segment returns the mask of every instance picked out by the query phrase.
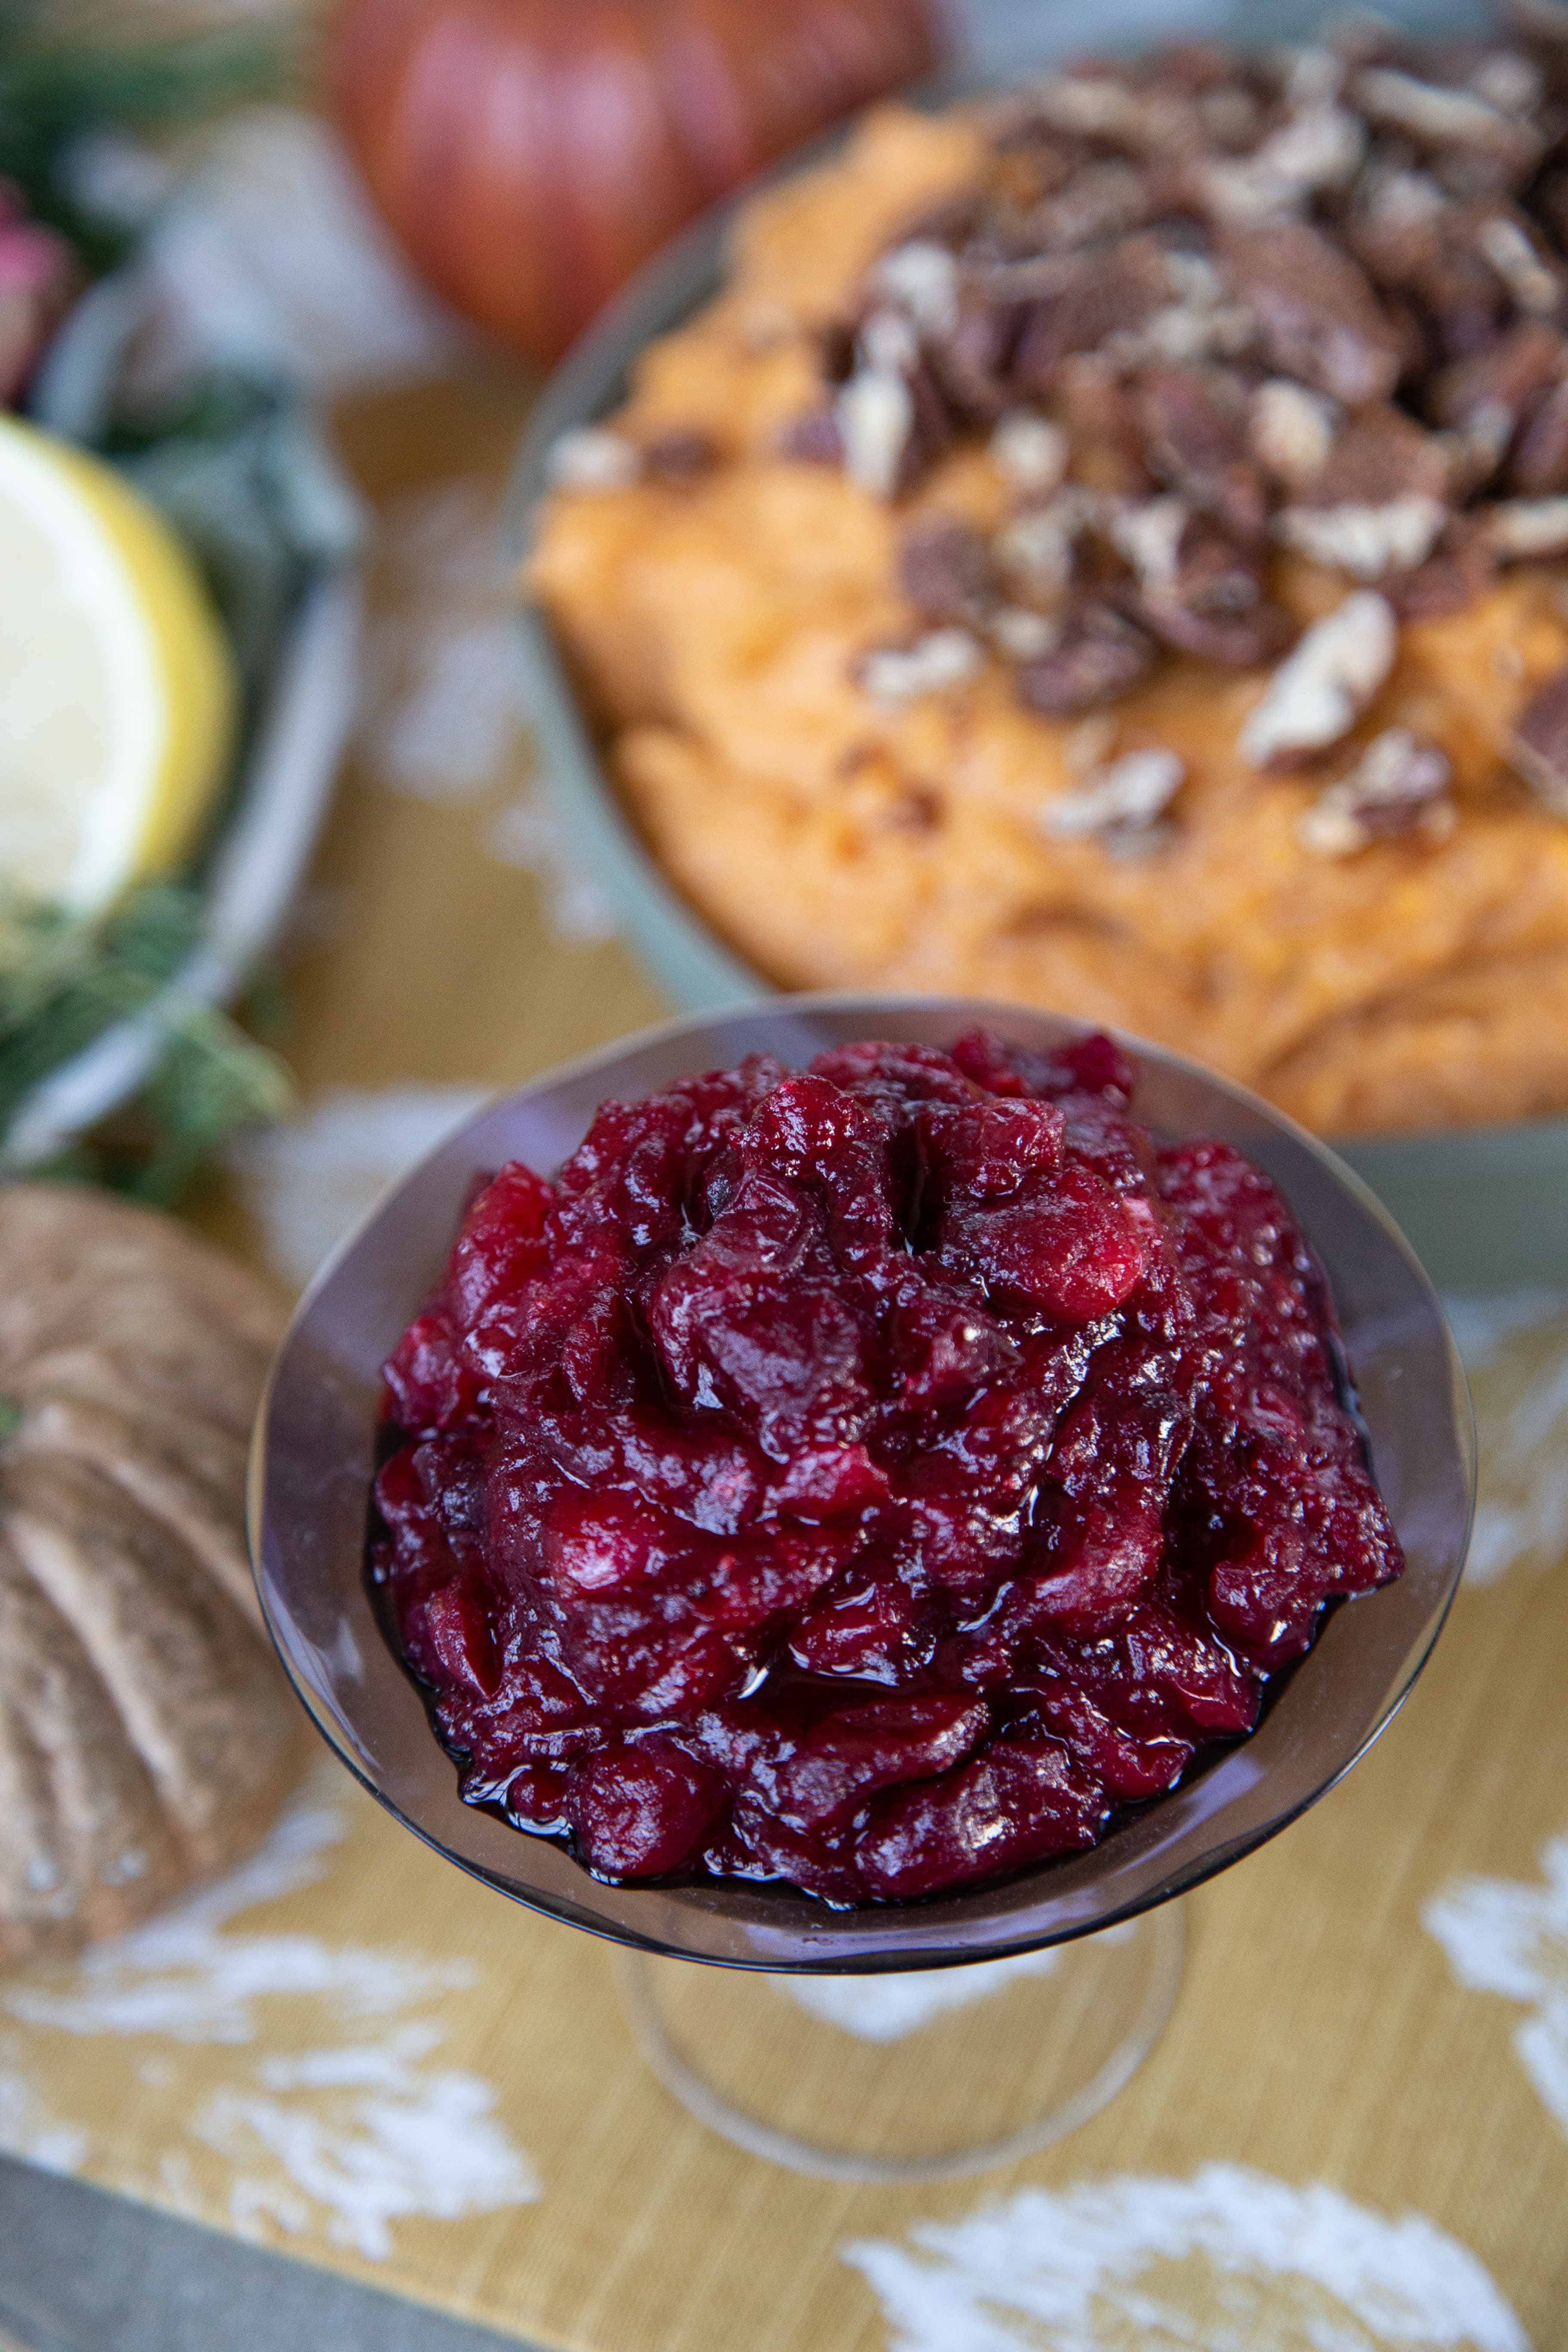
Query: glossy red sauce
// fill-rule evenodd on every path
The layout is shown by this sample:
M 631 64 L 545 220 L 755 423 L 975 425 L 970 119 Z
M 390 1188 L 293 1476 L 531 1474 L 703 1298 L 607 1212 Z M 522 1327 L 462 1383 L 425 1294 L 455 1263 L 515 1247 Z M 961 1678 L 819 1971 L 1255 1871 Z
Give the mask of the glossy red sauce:
M 1251 1729 L 1268 1677 L 1310 1644 L 1325 1602 L 1395 1577 L 1404 1563 L 1337 1377 L 1332 1308 L 1321 1274 L 1268 1178 L 1223 1142 L 1158 1147 L 1130 1113 L 1131 1071 L 1103 1037 L 1044 1058 L 973 1034 L 950 1052 L 869 1043 L 826 1053 L 799 1075 L 761 1056 L 631 1104 L 609 1102 L 553 1182 L 514 1162 L 477 1194 L 437 1291 L 386 1364 L 387 1441 L 371 1570 L 470 1801 L 500 1806 L 520 1828 L 562 1837 L 602 1877 L 701 1874 L 786 1881 L 837 1905 L 927 1895 L 1095 1843 L 1122 1806 L 1171 1789 L 1205 1745 Z

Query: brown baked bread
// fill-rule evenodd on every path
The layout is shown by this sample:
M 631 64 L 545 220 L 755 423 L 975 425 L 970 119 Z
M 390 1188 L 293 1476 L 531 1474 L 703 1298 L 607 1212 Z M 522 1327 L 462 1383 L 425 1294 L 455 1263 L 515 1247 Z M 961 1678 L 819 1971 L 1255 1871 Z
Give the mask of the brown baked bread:
M 833 162 L 757 197 L 740 219 L 724 292 L 644 355 L 622 414 L 561 444 L 530 574 L 603 729 L 615 777 L 658 856 L 700 912 L 761 970 L 785 986 L 879 984 L 996 994 L 1121 1024 L 1229 1070 L 1324 1132 L 1370 1132 L 1528 1117 L 1568 1108 L 1568 9 L 1533 6 L 1508 37 L 1424 48 L 1362 22 L 1343 46 L 1242 57 L 1204 45 L 1052 74 L 998 104 L 872 112 Z
M 263 1630 L 245 1549 L 244 1488 L 250 1424 L 285 1317 L 259 1279 L 172 1220 L 81 1188 L 19 1183 L 0 1187 L 0 1962 L 56 1951 L 131 1927 L 190 1880 L 237 1860 L 267 1827 L 300 1762 L 297 1712 Z

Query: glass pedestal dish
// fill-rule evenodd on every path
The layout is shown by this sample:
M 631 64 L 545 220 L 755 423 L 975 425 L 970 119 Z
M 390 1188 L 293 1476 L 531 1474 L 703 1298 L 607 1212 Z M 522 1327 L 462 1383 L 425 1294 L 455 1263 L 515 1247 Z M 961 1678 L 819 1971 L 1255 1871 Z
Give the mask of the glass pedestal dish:
M 1083 1025 L 999 1004 L 859 995 L 802 997 L 668 1024 L 556 1073 L 485 1108 L 401 1182 L 325 1266 L 295 1314 L 258 1421 L 250 1484 L 253 1560 L 265 1614 L 301 1701 L 342 1761 L 416 1835 L 503 1895 L 626 1947 L 626 2005 L 646 2055 L 692 2113 L 758 2155 L 838 2178 L 908 2180 L 973 2169 L 1041 2147 L 1104 2105 L 1152 2046 L 1173 2001 L 1181 1962 L 1175 1899 L 1286 1826 L 1348 1771 L 1401 1705 L 1436 1640 L 1463 1567 L 1474 1485 L 1473 1433 L 1462 1374 L 1431 1285 L 1375 1201 L 1331 1154 L 1259 1100 L 1173 1055 L 1123 1039 L 1139 1075 L 1136 1114 L 1161 1139 L 1215 1134 L 1251 1155 L 1278 1183 L 1327 1269 L 1381 1487 L 1408 1559 L 1401 1580 L 1330 1613 L 1315 1646 L 1281 1681 L 1251 1737 L 1215 1754 L 1173 1791 L 1129 1814 L 1099 1845 L 988 1885 L 900 1906 L 836 1911 L 790 1889 L 731 1883 L 602 1885 L 563 1847 L 465 1804 L 416 1687 L 385 1643 L 363 1572 L 383 1361 L 437 1276 L 475 1176 L 516 1157 L 549 1171 L 571 1152 L 605 1097 L 635 1097 L 761 1050 L 799 1066 L 826 1047 L 868 1036 L 944 1045 L 978 1023 L 1015 1044 L 1049 1047 Z

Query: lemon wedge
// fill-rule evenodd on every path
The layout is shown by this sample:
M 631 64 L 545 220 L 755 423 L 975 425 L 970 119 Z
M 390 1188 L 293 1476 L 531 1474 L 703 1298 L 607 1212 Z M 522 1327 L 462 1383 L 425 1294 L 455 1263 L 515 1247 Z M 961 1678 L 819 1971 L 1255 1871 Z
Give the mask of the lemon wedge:
M 51 903 L 79 918 L 99 914 L 132 883 L 171 872 L 189 848 L 222 779 L 233 737 L 237 689 L 228 646 L 192 561 L 158 515 L 106 465 L 42 431 L 0 415 L 0 894 Z

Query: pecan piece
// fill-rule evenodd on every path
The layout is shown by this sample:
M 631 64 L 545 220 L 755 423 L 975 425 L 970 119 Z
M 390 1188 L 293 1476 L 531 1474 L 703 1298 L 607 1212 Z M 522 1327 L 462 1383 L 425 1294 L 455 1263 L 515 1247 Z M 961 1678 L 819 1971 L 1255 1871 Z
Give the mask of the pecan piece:
M 1392 404 L 1379 403 L 1363 407 L 1347 421 L 1312 488 L 1312 503 L 1326 506 L 1343 504 L 1378 505 L 1402 496 L 1421 496 L 1444 502 L 1449 498 L 1453 468 L 1452 450 L 1441 437 L 1428 432 Z
M 1211 510 L 1237 540 L 1261 540 L 1267 530 L 1267 496 L 1259 469 L 1249 451 L 1247 390 L 1239 377 L 1221 368 L 1155 367 L 1144 377 L 1136 394 L 1137 413 L 1146 438 L 1146 461 L 1158 478 L 1169 482 L 1194 505 Z
M 1568 489 L 1568 380 L 1555 384 L 1536 403 L 1519 432 L 1507 462 L 1508 487 L 1528 496 L 1538 496 Z
M 992 613 L 987 623 L 987 635 L 995 650 L 1009 662 L 1019 663 L 1039 659 L 1054 650 L 1061 636 L 1061 624 L 1054 617 L 1027 606 L 1004 604 Z
M 1157 156 L 1199 144 L 1197 121 L 1190 102 L 1161 88 L 1132 89 L 1120 77 L 1091 71 L 1052 75 L 1035 84 L 1028 94 L 1037 112 L 1053 129 L 1137 155 Z
M 898 573 L 900 590 L 927 621 L 981 625 L 1000 598 L 997 569 L 986 537 L 975 525 L 959 517 L 938 516 L 922 519 L 906 530 L 899 551 Z
M 1043 250 L 1067 250 L 1092 244 L 1145 225 L 1158 212 L 1161 191 L 1156 174 L 1118 160 L 1089 163 L 1074 174 L 1063 189 L 1037 206 L 1029 216 L 1030 241 Z
M 891 368 L 876 366 L 858 370 L 843 386 L 835 404 L 834 419 L 843 450 L 844 468 L 850 479 L 877 498 L 890 499 L 900 485 L 915 424 L 914 400 L 905 374 Z
M 1566 281 L 1561 266 L 1522 219 L 1510 213 L 1491 212 L 1483 216 L 1476 230 L 1476 243 L 1483 257 L 1502 281 L 1517 309 L 1526 315 L 1555 318 L 1562 309 Z
M 1025 306 L 978 285 L 964 284 L 960 289 L 956 320 L 951 331 L 927 342 L 926 361 L 952 407 L 971 421 L 986 422 L 1000 415 L 1012 401 L 1012 367 L 1019 338 L 1027 315 Z
M 1058 425 L 1030 410 L 1009 410 L 999 418 L 990 436 L 989 449 L 993 462 L 1016 490 L 1026 494 L 1046 495 L 1057 490 L 1065 478 L 1069 453 L 1068 439 Z
M 998 531 L 992 544 L 997 563 L 1024 593 L 1050 602 L 1070 584 L 1077 566 L 1080 540 L 1099 516 L 1100 501 L 1079 486 L 1068 484 L 1042 504 L 1025 508 Z
M 1357 263 L 1320 231 L 1301 222 L 1280 222 L 1266 227 L 1225 232 L 1219 252 L 1236 288 L 1258 321 L 1266 352 L 1274 367 L 1352 406 L 1388 396 L 1399 379 L 1405 362 L 1400 339 Z
M 1430 556 L 1449 520 L 1456 454 L 1450 442 L 1429 433 L 1387 404 L 1374 404 L 1352 416 L 1301 500 L 1285 509 L 1274 520 L 1275 536 L 1310 560 L 1365 580 L 1415 570 Z
M 1267 474 L 1293 489 L 1301 489 L 1321 473 L 1331 453 L 1341 418 L 1337 404 L 1289 378 L 1276 376 L 1259 384 L 1253 394 L 1248 426 L 1249 446 Z
M 1308 105 L 1291 115 L 1247 155 L 1204 159 L 1190 175 L 1200 207 L 1215 219 L 1241 226 L 1299 214 L 1316 193 L 1344 187 L 1354 178 L 1368 144 L 1365 125 L 1347 109 L 1330 103 Z
M 922 335 L 937 337 L 952 333 L 958 320 L 960 271 L 957 257 L 943 245 L 931 238 L 920 237 L 910 239 L 883 254 L 871 269 L 868 281 L 873 295 L 901 311 Z
M 1484 352 L 1443 369 L 1429 386 L 1426 409 L 1436 423 L 1468 432 L 1489 418 L 1504 420 L 1510 438 L 1525 414 L 1568 373 L 1568 342 L 1554 330 L 1538 320 L 1524 320 Z
M 1477 91 L 1446 87 L 1395 69 L 1374 65 L 1360 73 L 1350 93 L 1358 110 L 1376 125 L 1406 134 L 1420 147 L 1439 152 L 1455 150 L 1491 159 L 1508 173 L 1523 178 L 1541 158 L 1545 142 L 1537 125 L 1500 110 Z
M 1567 664 L 1530 698 L 1515 722 L 1510 747 L 1510 761 L 1552 814 L 1568 818 L 1568 667 Z
M 1429 556 L 1448 520 L 1448 508 L 1437 499 L 1412 492 L 1375 505 L 1347 503 L 1331 506 L 1286 508 L 1276 516 L 1273 528 L 1281 542 L 1315 562 L 1366 581 L 1417 568 Z
M 1137 617 L 1149 631 L 1172 648 L 1228 667 L 1251 667 L 1278 657 L 1296 632 L 1288 613 L 1266 597 L 1260 560 L 1256 550 L 1239 547 L 1201 518 L 1191 518 L 1162 547 L 1157 540 L 1151 551 L 1160 561 L 1141 565 Z M 1125 551 L 1130 543 L 1124 523 L 1118 538 Z M 1154 501 L 1153 511 L 1177 502 Z
M 1511 301 L 1505 283 L 1477 247 L 1478 222 L 1498 210 L 1494 200 L 1478 211 L 1454 202 L 1427 173 L 1396 169 L 1368 175 L 1372 183 L 1345 230 L 1352 248 L 1386 299 L 1411 303 L 1421 348 L 1412 350 L 1413 373 L 1425 373 L 1427 341 L 1440 355 L 1454 361 L 1487 349 L 1496 341 L 1508 319 Z
M 1053 387 L 1061 364 L 1071 356 L 1093 352 L 1113 336 L 1140 331 L 1169 299 L 1169 279 L 1159 247 L 1147 239 L 1128 237 L 1109 251 L 1080 256 L 1064 284 L 1031 306 L 1021 333 L 1013 366 L 1014 380 L 1026 395 L 1047 394 Z
M 643 447 L 643 466 L 647 478 L 680 488 L 694 485 L 717 467 L 721 454 L 713 436 L 699 429 L 676 427 L 665 430 L 649 440 Z
M 984 659 L 983 648 L 970 632 L 961 627 L 946 627 L 928 633 L 908 643 L 870 646 L 857 657 L 850 671 L 856 684 L 872 699 L 893 709 L 911 699 L 966 682 L 980 669 Z
M 1440 746 L 1403 728 L 1393 728 L 1373 738 L 1354 770 L 1322 792 L 1300 818 L 1299 831 L 1303 844 L 1316 854 L 1336 857 L 1352 855 L 1376 842 L 1415 835 L 1433 844 L 1448 836 L 1458 819 L 1450 791 L 1453 771 Z
M 1129 497 L 1146 494 L 1155 487 L 1147 465 L 1132 391 L 1102 356 L 1074 356 L 1062 363 L 1058 381 L 1058 414 L 1070 441 L 1077 479 L 1099 493 Z
M 1166 845 L 1173 829 L 1159 822 L 1183 783 L 1185 772 L 1181 757 L 1167 749 L 1154 747 L 1127 753 L 1106 767 L 1089 773 L 1079 786 L 1059 795 L 1042 809 L 1039 821 L 1047 833 L 1062 839 L 1094 837 L 1113 855 L 1139 855 Z
M 1347 733 L 1386 678 L 1396 651 L 1397 634 L 1394 612 L 1385 598 L 1367 590 L 1354 593 L 1305 633 L 1289 656 L 1279 667 L 1244 724 L 1239 743 L 1244 756 L 1257 767 L 1282 764 L 1326 748 Z
M 1483 510 L 1485 533 L 1490 550 L 1500 562 L 1553 558 L 1568 553 L 1568 495 L 1540 499 L 1502 500 Z
M 1019 667 L 1016 674 L 1016 692 L 1025 706 L 1048 716 L 1068 716 L 1114 702 L 1139 683 L 1153 666 L 1157 650 L 1147 635 L 1106 604 L 1096 601 L 1085 604 L 1065 618 L 1059 641 L 1050 653 Z
M 1496 575 L 1496 560 L 1482 531 L 1470 515 L 1451 518 L 1435 551 L 1414 570 L 1386 573 L 1380 582 L 1380 589 L 1401 621 L 1438 618 L 1465 609 L 1490 586 Z

